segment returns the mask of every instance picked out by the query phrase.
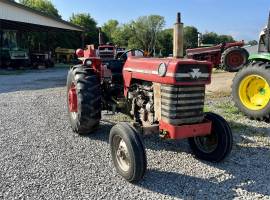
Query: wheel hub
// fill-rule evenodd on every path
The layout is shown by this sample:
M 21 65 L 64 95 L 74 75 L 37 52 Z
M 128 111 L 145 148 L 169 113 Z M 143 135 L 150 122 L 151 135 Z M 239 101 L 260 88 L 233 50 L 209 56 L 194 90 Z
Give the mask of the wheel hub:
M 123 171 L 128 171 L 130 166 L 130 155 L 129 155 L 127 146 L 123 139 L 122 138 L 119 142 L 118 149 L 117 147 L 116 155 L 117 161 L 120 167 Z
M 69 110 L 70 112 L 74 112 L 77 113 L 78 111 L 78 104 L 77 97 L 76 88 L 73 82 L 69 90 L 68 95 Z
M 239 52 L 233 52 L 229 54 L 227 58 L 227 64 L 232 67 L 238 67 L 242 65 L 244 61 L 243 55 Z
M 205 136 L 195 137 L 194 140 L 198 148 L 203 152 L 208 154 L 213 152 L 217 147 L 218 143 L 218 139 L 216 134 L 214 133 L 210 134 L 212 135 Z
M 242 80 L 239 87 L 239 96 L 241 101 L 244 106 L 251 110 L 259 110 L 263 109 L 268 105 L 270 98 L 270 89 L 269 85 L 265 79 L 261 76 L 257 75 L 249 75 Z

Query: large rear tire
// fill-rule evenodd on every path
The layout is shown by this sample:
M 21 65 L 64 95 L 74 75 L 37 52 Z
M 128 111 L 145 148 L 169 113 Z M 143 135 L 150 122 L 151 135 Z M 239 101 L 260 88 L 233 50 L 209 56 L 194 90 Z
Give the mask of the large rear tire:
M 215 162 L 219 162 L 223 160 L 231 151 L 233 142 L 233 138 L 230 126 L 229 125 L 225 119 L 218 115 L 214 113 L 206 113 L 206 119 L 211 121 L 212 123 L 212 130 L 210 135 L 205 136 L 193 137 L 188 139 L 189 144 L 191 149 L 197 158 L 208 161 Z
M 78 65 L 71 68 L 68 74 L 67 81 L 67 98 L 69 119 L 72 127 L 73 131 L 80 134 L 86 134 L 90 133 L 98 127 L 101 117 L 101 92 L 100 83 L 98 77 L 92 69 L 88 68 Z
M 231 72 L 235 72 L 240 70 L 248 61 L 249 54 L 245 49 L 238 46 L 234 46 L 236 47 L 231 47 L 227 49 L 222 53 L 221 60 L 221 68 L 222 68 L 227 71 Z
M 123 122 L 116 125 L 111 129 L 110 134 L 109 141 L 111 150 L 111 154 L 114 165 L 118 173 L 129 182 L 136 182 L 142 179 L 145 173 L 147 165 L 147 161 L 146 157 L 145 148 L 141 137 L 139 133 L 128 123 Z
M 233 99 L 236 107 L 247 116 L 252 119 L 263 120 L 270 117 L 270 63 L 261 61 L 255 62 L 255 61 L 250 63 L 244 68 L 236 74 L 235 78 L 233 79 L 232 92 Z

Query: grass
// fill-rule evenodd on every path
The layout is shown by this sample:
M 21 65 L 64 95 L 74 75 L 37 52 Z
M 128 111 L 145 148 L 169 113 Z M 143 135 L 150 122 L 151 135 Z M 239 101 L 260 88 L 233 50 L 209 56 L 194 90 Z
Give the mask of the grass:
M 227 97 L 231 95 L 231 93 L 232 92 L 228 91 L 223 92 L 225 91 L 221 91 L 219 92 L 213 92 L 215 93 L 211 92 L 207 92 L 206 97 L 206 98 L 211 99 L 215 99 L 223 97 Z
M 241 114 L 237 108 L 230 102 L 221 102 L 223 103 L 219 103 L 216 107 L 219 109 L 223 110 L 224 112 L 225 113 L 231 115 L 236 115 Z
M 209 107 L 206 105 L 205 104 L 203 111 L 204 112 L 210 112 L 211 111 Z

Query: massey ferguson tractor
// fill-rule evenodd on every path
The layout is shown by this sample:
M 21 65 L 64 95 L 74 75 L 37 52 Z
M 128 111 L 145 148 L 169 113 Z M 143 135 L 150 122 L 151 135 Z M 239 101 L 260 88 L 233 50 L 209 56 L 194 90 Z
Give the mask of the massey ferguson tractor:
M 234 72 L 238 71 L 247 63 L 249 54 L 244 48 L 241 48 L 245 45 L 243 41 L 240 42 L 226 43 L 222 43 L 215 46 L 209 47 L 201 47 L 193 49 L 187 49 L 186 52 L 188 58 L 198 60 L 205 60 L 213 63 L 214 67 L 223 69 L 230 72 Z M 200 42 L 198 42 L 198 45 L 200 45 Z
M 101 110 L 125 113 L 133 119 L 133 123 L 121 122 L 112 127 L 109 138 L 112 160 L 118 173 L 129 182 L 135 182 L 143 179 L 147 166 L 147 161 L 145 148 L 142 137 L 147 134 L 157 134 L 162 138 L 175 140 L 187 138 L 191 149 L 197 158 L 208 161 L 217 162 L 221 161 L 230 153 L 232 146 L 232 134 L 229 124 L 220 116 L 213 113 L 204 113 L 205 85 L 210 83 L 211 77 L 212 63 L 205 61 L 198 61 L 190 59 L 182 59 L 183 53 L 183 25 L 180 18 L 180 13 L 178 13 L 174 31 L 174 58 L 147 58 L 142 56 L 136 56 L 136 49 L 128 50 L 117 59 L 103 61 L 100 57 L 81 57 L 82 63 L 71 68 L 67 78 L 67 98 L 69 118 L 73 131 L 79 134 L 86 134 L 93 133 L 99 126 L 102 117 Z M 78 50 L 79 56 L 84 51 Z
M 249 57 L 249 63 L 240 71 L 236 75 L 233 81 L 232 90 L 233 99 L 237 108 L 250 118 L 255 119 L 262 120 L 270 118 L 270 14 L 269 12 L 268 24 L 266 28 L 262 31 L 260 35 L 258 49 L 258 53 L 254 54 Z

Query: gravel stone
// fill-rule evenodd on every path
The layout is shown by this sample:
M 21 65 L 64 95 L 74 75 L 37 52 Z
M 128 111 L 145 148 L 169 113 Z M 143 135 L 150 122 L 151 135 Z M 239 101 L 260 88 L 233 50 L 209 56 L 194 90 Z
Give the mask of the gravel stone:
M 59 69 L 55 69 L 36 71 L 20 75 L 0 76 L 0 199 L 155 199 L 270 199 L 270 127 L 269 123 L 250 120 L 239 114 L 225 115 L 233 128 L 233 133 L 235 141 L 231 155 L 222 163 L 210 163 L 198 160 L 192 155 L 186 140 L 174 141 L 164 141 L 156 136 L 146 137 L 145 142 L 148 161 L 148 169 L 144 179 L 139 184 L 131 184 L 123 180 L 116 172 L 111 160 L 108 139 L 109 129 L 118 121 L 125 119 L 122 114 L 110 115 L 105 113 L 99 130 L 88 136 L 80 136 L 72 132 L 67 118 L 66 95 L 65 82 L 67 69 Z M 220 107 L 220 103 L 232 103 L 231 97 L 221 97 L 207 100 L 207 106 L 218 113 L 225 114 Z

